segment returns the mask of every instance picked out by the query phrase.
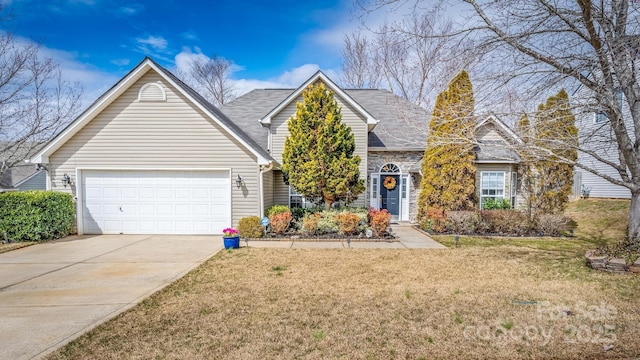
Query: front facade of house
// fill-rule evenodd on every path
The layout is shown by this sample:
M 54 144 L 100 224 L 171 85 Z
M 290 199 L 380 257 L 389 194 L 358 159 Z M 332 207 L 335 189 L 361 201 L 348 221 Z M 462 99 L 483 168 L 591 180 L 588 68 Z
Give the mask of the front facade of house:
M 304 199 L 285 184 L 280 168 L 284 141 L 288 134 L 287 120 L 295 114 L 297 102 L 302 100 L 302 90 L 312 83 L 322 82 L 334 92 L 342 112 L 342 121 L 352 128 L 356 144 L 356 154 L 361 157 L 360 173 L 366 184 L 366 192 L 352 201 L 354 205 L 388 209 L 396 221 L 414 221 L 421 178 L 421 161 L 426 143 L 427 115 L 423 110 L 383 90 L 343 90 L 319 71 L 297 89 L 257 89 L 217 109 L 169 72 L 150 59 L 146 58 L 95 102 L 61 133 L 41 150 L 31 161 L 47 167 L 47 188 L 72 193 L 77 199 L 78 234 L 217 234 L 225 227 L 236 225 L 242 217 L 254 215 L 262 216 L 265 209 L 277 203 L 294 207 L 307 205 Z M 516 171 L 519 158 L 497 153 L 479 151 L 477 188 L 481 197 L 513 198 L 516 205 Z M 518 140 L 496 117 L 479 123 L 477 132 L 486 143 Z M 391 178 L 396 186 L 387 188 L 384 182 Z

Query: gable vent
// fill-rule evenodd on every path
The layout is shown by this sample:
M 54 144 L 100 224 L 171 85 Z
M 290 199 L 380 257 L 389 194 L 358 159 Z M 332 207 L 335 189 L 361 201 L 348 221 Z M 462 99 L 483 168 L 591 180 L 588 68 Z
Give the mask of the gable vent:
M 138 101 L 166 101 L 166 94 L 163 88 L 160 83 L 147 83 L 141 87 L 138 96 Z

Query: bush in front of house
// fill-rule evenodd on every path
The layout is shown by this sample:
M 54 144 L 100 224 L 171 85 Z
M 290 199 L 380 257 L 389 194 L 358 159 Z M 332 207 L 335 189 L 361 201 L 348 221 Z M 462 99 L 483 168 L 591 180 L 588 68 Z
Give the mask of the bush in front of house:
M 5 232 L 8 239 L 12 241 L 42 241 L 62 238 L 70 234 L 73 228 L 75 217 L 75 208 L 72 195 L 65 193 L 49 191 L 29 191 L 25 192 L 8 192 L 0 194 L 0 238 Z
M 559 236 L 566 232 L 574 229 L 577 225 L 575 221 L 568 217 L 561 214 L 540 214 L 535 217 L 534 222 L 535 228 L 541 235 L 554 236 Z
M 241 219 L 238 223 L 238 231 L 241 237 L 256 238 L 261 238 L 264 234 L 264 229 L 262 225 L 258 216 L 248 216 L 250 217 L 245 217 Z
M 484 199 L 482 204 L 482 208 L 486 210 L 507 209 L 511 209 L 511 203 L 509 199 L 497 199 L 488 198 Z
M 359 228 L 359 224 L 360 224 L 362 220 L 357 214 L 349 212 L 343 212 L 336 215 L 335 219 L 338 224 L 341 234 L 346 235 L 354 235 L 358 232 Z
M 386 232 L 391 220 L 391 216 L 386 209 L 379 210 L 370 208 L 368 214 L 369 223 L 372 229 L 375 236 L 383 236 Z
M 273 205 L 266 210 L 266 216 L 270 218 L 271 216 L 279 214 L 286 212 L 291 212 L 291 211 L 287 205 Z
M 525 235 L 531 233 L 531 227 L 528 219 L 525 213 L 521 211 L 500 209 L 501 210 L 480 210 L 480 216 L 482 221 L 481 225 L 486 233 L 505 235 Z
M 458 234 L 469 235 L 478 233 L 479 229 L 483 228 L 481 219 L 480 214 L 476 211 L 447 211 L 446 214 L 446 218 L 448 223 L 449 231 Z
M 305 234 L 310 235 L 315 235 L 318 231 L 318 226 L 319 222 L 322 217 L 321 213 L 311 213 L 305 215 L 302 219 L 302 230 Z
M 281 235 L 285 233 L 291 224 L 293 218 L 291 212 L 287 211 L 269 216 L 271 231 L 277 235 Z

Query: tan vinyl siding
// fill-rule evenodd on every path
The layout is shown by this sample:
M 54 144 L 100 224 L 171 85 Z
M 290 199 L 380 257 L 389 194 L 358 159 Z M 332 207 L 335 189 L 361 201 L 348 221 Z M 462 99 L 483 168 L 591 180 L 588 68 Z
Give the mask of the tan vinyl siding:
M 76 168 L 126 169 L 232 169 L 231 178 L 242 176 L 244 184 L 239 190 L 233 180 L 230 190 L 232 195 L 232 223 L 236 224 L 239 219 L 246 216 L 259 214 L 258 178 L 259 170 L 256 157 L 247 150 L 161 77 L 151 70 L 100 113 L 53 154 L 50 158 L 51 189 L 76 193 Z M 160 82 L 166 93 L 167 101 L 138 101 L 138 92 L 143 85 L 150 82 Z M 72 179 L 72 187 L 64 189 L 61 178 L 66 172 Z
M 476 164 L 476 193 L 478 201 L 480 202 L 481 188 L 481 173 L 487 171 L 495 172 L 496 171 L 501 171 L 505 173 L 505 177 L 504 179 L 505 183 L 504 196 L 505 199 L 511 199 L 511 173 L 518 170 L 511 164 Z M 523 198 L 521 197 L 520 191 L 516 197 L 516 208 L 520 207 L 523 202 Z
M 284 182 L 283 175 L 281 171 L 274 171 L 273 182 L 273 205 L 289 205 L 289 190 L 288 186 Z
M 272 206 L 274 203 L 274 198 L 273 194 L 274 190 L 274 184 L 273 179 L 274 175 L 274 171 L 269 171 L 263 174 L 263 192 L 264 206 L 265 210 Z
M 367 166 L 367 152 L 368 130 L 366 119 L 361 115 L 352 107 L 342 99 L 336 95 L 336 99 L 341 109 L 343 123 L 350 127 L 354 136 L 356 145 L 355 154 L 360 156 L 361 160 L 359 168 L 360 170 L 360 178 L 366 182 Z M 288 133 L 288 126 L 287 122 L 290 117 L 295 115 L 297 102 L 304 100 L 300 95 L 296 100 L 292 102 L 272 118 L 271 127 L 271 153 L 275 160 L 282 164 L 282 156 L 285 140 Z M 365 206 L 366 202 L 367 192 L 366 190 L 352 205 Z
M 476 139 L 481 142 L 484 141 L 506 141 L 505 139 L 492 123 L 481 126 L 476 132 Z

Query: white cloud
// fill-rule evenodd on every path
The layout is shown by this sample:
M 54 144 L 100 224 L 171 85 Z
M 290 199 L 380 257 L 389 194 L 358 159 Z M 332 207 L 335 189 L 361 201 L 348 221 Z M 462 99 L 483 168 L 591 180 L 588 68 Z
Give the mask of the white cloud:
M 232 74 L 230 79 L 236 90 L 236 95 L 240 96 L 254 89 L 265 88 L 297 88 L 316 72 L 321 68 L 316 64 L 304 64 L 286 71 L 279 75 L 271 78 L 265 79 L 238 78 L 233 75 L 245 68 L 240 65 L 234 64 L 232 68 Z M 193 51 L 190 47 L 184 47 L 182 51 L 175 56 L 176 73 L 183 77 L 188 77 L 189 63 L 195 59 L 207 60 L 211 58 L 202 53 L 200 49 L 196 47 Z M 322 71 L 331 79 L 337 82 L 339 79 L 339 72 L 332 69 L 327 69 Z M 189 78 L 185 81 L 189 84 Z
M 140 4 L 130 4 L 122 7 L 117 10 L 117 13 L 123 15 L 127 16 L 131 16 L 136 14 L 144 10 L 144 6 Z
M 156 36 L 150 35 L 144 38 L 136 38 L 135 40 L 138 44 L 137 49 L 143 52 L 148 53 L 158 51 L 162 52 L 166 50 L 168 46 L 168 42 L 165 38 L 161 36 Z
M 124 58 L 120 58 L 122 59 L 117 59 L 111 60 L 111 63 L 118 66 L 126 66 L 130 64 L 130 59 Z

